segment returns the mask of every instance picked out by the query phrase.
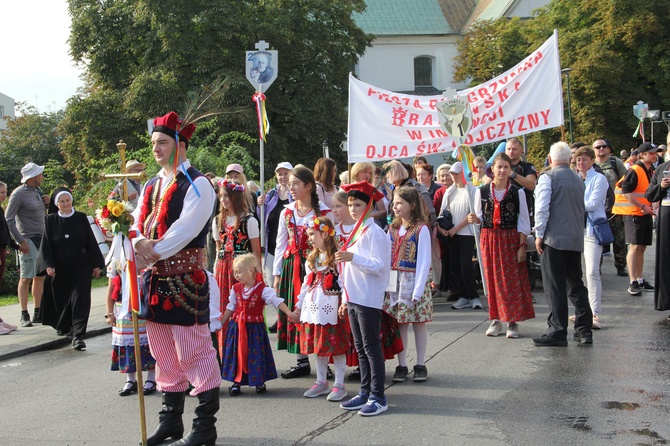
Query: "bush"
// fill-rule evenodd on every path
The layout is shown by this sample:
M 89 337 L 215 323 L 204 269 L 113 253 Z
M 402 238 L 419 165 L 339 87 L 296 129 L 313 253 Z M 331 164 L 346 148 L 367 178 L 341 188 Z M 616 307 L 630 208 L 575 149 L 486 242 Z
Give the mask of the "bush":
M 0 282 L 0 295 L 16 295 L 19 278 L 19 271 L 17 265 L 17 250 L 10 249 L 6 257 L 6 266 L 2 282 Z

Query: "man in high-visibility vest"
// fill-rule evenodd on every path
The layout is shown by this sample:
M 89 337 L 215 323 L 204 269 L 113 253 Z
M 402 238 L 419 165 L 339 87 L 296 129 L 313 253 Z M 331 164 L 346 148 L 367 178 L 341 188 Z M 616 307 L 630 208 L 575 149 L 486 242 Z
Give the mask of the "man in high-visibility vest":
M 615 202 L 612 211 L 615 215 L 624 215 L 625 240 L 629 247 L 627 261 L 630 283 L 628 289 L 630 295 L 641 295 L 642 291 L 653 291 L 654 287 L 643 279 L 644 254 L 647 246 L 652 245 L 653 233 L 653 210 L 651 204 L 645 197 L 645 193 L 648 187 L 653 171 L 652 165 L 657 161 L 657 154 L 660 150 L 657 146 L 651 143 L 643 143 L 638 147 L 639 159 L 626 173 L 624 177 L 617 182 L 615 190 Z

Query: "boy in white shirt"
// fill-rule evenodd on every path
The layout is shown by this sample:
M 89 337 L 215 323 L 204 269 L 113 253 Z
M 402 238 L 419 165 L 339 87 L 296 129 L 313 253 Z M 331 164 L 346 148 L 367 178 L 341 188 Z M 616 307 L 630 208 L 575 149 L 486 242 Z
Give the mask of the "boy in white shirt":
M 339 406 L 346 410 L 358 410 L 361 416 L 372 416 L 380 414 L 388 409 L 384 392 L 385 366 L 380 337 L 381 325 L 381 309 L 383 305 L 385 290 L 389 282 L 391 263 L 391 243 L 387 234 L 368 216 L 375 202 L 383 199 L 383 195 L 370 183 L 364 181 L 341 186 L 348 195 L 349 211 L 353 219 L 358 222 L 349 239 L 335 257 L 336 261 L 341 263 L 341 275 L 343 283 L 343 302 L 338 312 L 341 316 L 348 315 L 359 360 L 361 376 L 361 387 L 358 395 Z

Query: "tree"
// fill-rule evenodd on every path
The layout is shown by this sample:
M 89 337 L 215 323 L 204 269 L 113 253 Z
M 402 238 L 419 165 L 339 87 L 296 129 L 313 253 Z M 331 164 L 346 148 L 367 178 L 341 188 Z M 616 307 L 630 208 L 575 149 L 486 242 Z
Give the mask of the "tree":
M 251 160 L 258 160 L 257 126 L 251 100 L 253 92 L 245 77 L 243 59 L 245 50 L 253 49 L 257 41 L 264 40 L 279 51 L 279 76 L 267 93 L 267 109 L 272 129 L 266 145 L 266 176 L 270 176 L 275 163 L 286 159 L 311 165 L 320 155 L 322 143 L 327 140 L 334 147 L 345 137 L 348 71 L 372 40 L 354 24 L 352 13 L 364 11 L 365 0 L 305 0 L 288 2 L 279 0 L 194 0 L 187 2 L 160 2 L 156 0 L 129 2 L 122 0 L 68 0 L 72 26 L 70 39 L 71 55 L 76 62 L 87 64 L 87 84 L 84 92 L 70 101 L 62 128 L 66 136 L 63 148 L 69 167 L 85 160 L 86 169 L 77 170 L 78 180 L 92 184 L 95 172 L 114 154 L 113 145 L 120 137 L 139 148 L 146 119 L 174 110 L 181 114 L 189 97 L 216 79 L 229 78 L 225 106 L 239 108 L 242 113 L 213 117 L 206 125 L 200 124 L 190 146 L 230 159 L 241 150 L 248 155 L 245 171 L 254 167 Z M 343 154 L 335 152 L 334 157 L 344 158 Z
M 7 120 L 7 129 L 0 133 L 0 179 L 7 184 L 10 192 L 20 184 L 21 175 L 20 171 L 23 166 L 29 162 L 33 162 L 39 165 L 46 165 L 51 161 L 55 164 L 63 164 L 64 160 L 59 150 L 62 137 L 57 128 L 63 117 L 63 111 L 51 113 L 39 113 L 37 109 L 24 103 L 17 103 L 17 117 Z M 73 180 L 72 174 L 66 170 L 60 173 L 63 181 L 68 182 Z M 46 177 L 49 172 L 44 172 Z M 48 192 L 47 188 L 42 188 Z
M 667 44 L 670 31 L 664 25 L 670 18 L 667 2 L 662 0 L 650 0 L 642 3 L 631 0 L 554 0 L 538 12 L 537 17 L 524 23 L 521 29 L 523 38 L 529 45 L 528 51 L 534 49 L 550 36 L 554 29 L 558 29 L 560 54 L 562 66 L 572 68 L 570 75 L 572 111 L 575 140 L 588 143 L 603 137 L 611 141 L 616 148 L 628 148 L 642 142 L 632 137 L 637 122 L 632 113 L 632 107 L 640 100 L 649 103 L 651 109 L 662 109 L 670 104 L 670 49 Z M 548 151 L 549 145 L 561 137 L 555 129 L 528 136 L 533 145 L 533 162 L 541 162 Z M 490 33 L 485 36 L 472 34 L 474 42 L 481 46 L 489 44 L 486 39 L 501 42 L 508 25 L 489 28 Z M 482 64 L 464 56 L 458 75 L 475 77 L 480 72 Z M 654 140 L 665 140 L 665 126 L 655 126 L 663 129 L 662 133 L 654 135 Z M 460 49 L 466 51 L 474 47 L 472 43 Z M 650 137 L 648 128 L 645 137 Z

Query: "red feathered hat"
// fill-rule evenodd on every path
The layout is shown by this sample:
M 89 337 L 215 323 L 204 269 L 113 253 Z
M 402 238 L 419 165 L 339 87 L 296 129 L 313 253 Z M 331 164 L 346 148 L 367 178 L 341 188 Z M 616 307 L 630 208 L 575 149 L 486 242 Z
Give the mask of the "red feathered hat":
M 343 185 L 340 188 L 346 192 L 348 196 L 357 198 L 368 203 L 371 197 L 376 203 L 384 198 L 383 194 L 374 187 L 373 185 L 366 181 L 362 181 L 354 183 Z
M 163 116 L 155 118 L 153 121 L 154 127 L 153 132 L 157 131 L 174 137 L 174 132 L 178 131 L 180 139 L 189 141 L 196 128 L 195 124 L 192 123 L 182 127 L 183 122 L 182 121 L 175 112 L 172 111 Z

